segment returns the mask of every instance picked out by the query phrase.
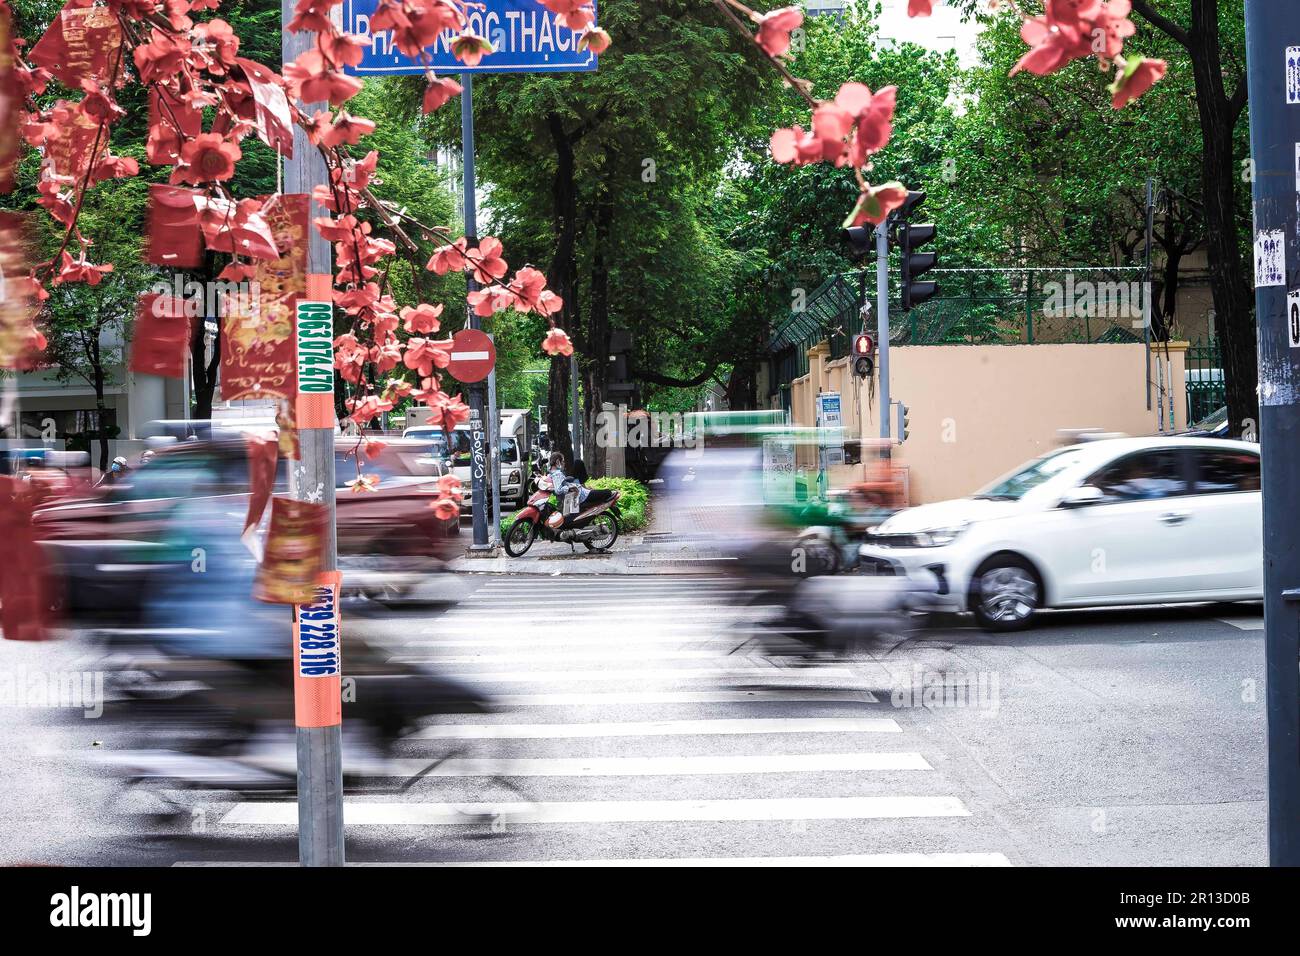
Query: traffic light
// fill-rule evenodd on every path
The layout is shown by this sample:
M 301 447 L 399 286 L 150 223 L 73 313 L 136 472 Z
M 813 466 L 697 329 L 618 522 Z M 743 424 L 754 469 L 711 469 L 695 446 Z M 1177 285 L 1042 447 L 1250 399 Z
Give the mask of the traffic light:
M 909 420 L 909 414 L 910 410 L 908 406 L 901 402 L 895 403 L 896 413 L 896 424 L 895 435 L 900 443 L 905 442 L 908 436 Z
M 873 247 L 874 231 L 864 226 L 854 226 L 841 229 L 841 236 L 850 248 L 850 260 L 859 261 L 867 257 Z
M 920 276 L 934 268 L 937 262 L 937 255 L 933 252 L 918 252 L 918 248 L 936 237 L 936 227 L 932 224 L 912 224 L 909 220 L 924 202 L 927 194 L 919 191 L 909 191 L 907 199 L 899 212 L 899 218 L 895 228 L 895 240 L 900 251 L 901 273 L 901 306 L 904 312 L 934 296 L 938 290 L 937 282 L 918 280 Z
M 872 336 L 866 333 L 861 333 L 853 337 L 853 353 L 855 357 L 854 365 L 855 373 L 858 377 L 864 379 L 870 376 L 874 370 L 874 359 L 873 355 L 875 346 Z

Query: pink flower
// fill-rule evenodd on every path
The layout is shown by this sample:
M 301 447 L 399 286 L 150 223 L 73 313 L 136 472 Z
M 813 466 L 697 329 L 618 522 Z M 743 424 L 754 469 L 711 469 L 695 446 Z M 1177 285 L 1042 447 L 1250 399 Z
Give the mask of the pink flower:
M 465 237 L 461 237 L 451 244 L 438 247 L 435 251 L 427 264 L 426 269 L 433 271 L 440 276 L 452 271 L 460 271 L 465 269 L 467 241 Z
M 462 88 L 460 84 L 449 78 L 436 78 L 431 76 L 423 97 L 422 112 L 428 114 L 433 112 L 442 106 L 452 98 L 462 92 Z
M 500 254 L 503 248 L 502 243 L 494 237 L 486 237 L 480 240 L 474 253 L 470 254 L 469 259 L 473 266 L 474 279 L 485 286 L 503 277 L 508 270 L 508 265 Z
M 598 27 L 591 27 L 583 32 L 578 39 L 578 50 L 590 49 L 594 53 L 598 55 L 604 53 L 612 43 L 612 39 L 606 31 Z
M 578 31 L 582 30 L 594 21 L 594 12 L 590 0 L 538 0 L 545 8 L 555 14 L 560 23 L 571 30 Z
M 440 316 L 444 307 L 441 303 L 435 306 L 422 303 L 415 308 L 403 307 L 400 313 L 406 332 L 424 335 L 437 332 L 440 328 Z
M 231 178 L 242 155 L 240 146 L 216 133 L 204 133 L 185 143 L 180 152 L 180 162 L 175 171 L 179 181 L 198 184 L 223 181 Z
M 800 27 L 803 21 L 803 13 L 798 7 L 785 7 L 763 14 L 750 14 L 759 25 L 756 37 L 757 42 L 768 55 L 774 57 L 784 55 L 790 48 L 790 32 Z
M 562 310 L 564 303 L 562 298 L 549 290 L 544 290 L 538 298 L 535 310 L 543 316 L 548 316 L 556 313 Z
M 430 506 L 436 517 L 442 520 L 451 520 L 459 517 L 460 511 L 458 502 L 452 499 L 446 498 L 440 498 Z
M 861 193 L 853 210 L 843 224 L 846 228 L 852 226 L 860 226 L 866 223 L 877 225 L 884 221 L 892 210 L 901 207 L 906 200 L 908 190 L 897 182 L 891 182 L 879 186 L 869 187 Z
M 908 13 L 908 17 L 928 17 L 932 15 L 932 8 L 933 0 L 909 0 Z
M 552 328 L 548 332 L 542 344 L 543 351 L 552 356 L 560 355 L 569 356 L 573 354 L 574 348 L 568 336 L 562 329 Z
M 493 47 L 487 39 L 470 32 L 458 34 L 451 42 L 451 51 L 454 57 L 472 68 L 481 62 L 483 57 L 494 52 Z
M 409 339 L 403 361 L 406 367 L 415 371 L 423 378 L 429 378 L 433 373 L 433 368 L 448 368 L 450 361 L 451 338 L 440 341 L 417 337 Z
M 462 497 L 462 484 L 459 478 L 452 475 L 444 475 L 439 478 L 438 485 L 440 495 L 446 498 L 450 498 L 458 500 Z
M 1112 95 L 1112 108 L 1119 109 L 1141 96 L 1165 75 L 1167 68 L 1166 62 L 1162 60 L 1132 58 L 1120 68 L 1115 81 L 1110 88 Z

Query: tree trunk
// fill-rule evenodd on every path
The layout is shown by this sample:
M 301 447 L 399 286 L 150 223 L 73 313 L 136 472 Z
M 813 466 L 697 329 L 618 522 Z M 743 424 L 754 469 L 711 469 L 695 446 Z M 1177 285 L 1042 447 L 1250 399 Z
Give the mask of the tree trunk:
M 550 114 L 547 120 L 556 153 L 556 169 L 553 187 L 553 230 L 557 241 L 548 276 L 548 284 L 563 300 L 564 305 L 556 322 L 569 333 L 576 347 L 580 316 L 576 275 L 577 200 L 575 177 L 574 140 L 565 129 L 561 116 Z M 547 428 L 553 451 L 562 451 L 568 463 L 573 461 L 573 443 L 570 439 L 568 405 L 570 381 L 569 360 L 562 356 L 556 356 L 551 359 L 548 382 Z
M 564 356 L 553 356 L 550 362 L 548 385 L 546 422 L 551 452 L 561 452 L 570 464 L 573 459 L 573 444 L 570 438 L 568 409 L 569 405 L 570 373 L 569 357 Z
M 607 393 L 611 336 L 609 321 L 609 271 L 604 251 L 610 239 L 615 206 L 607 193 L 596 208 L 593 254 L 591 272 L 591 299 L 585 343 L 586 362 L 582 366 L 586 405 L 586 433 L 590 438 L 584 450 L 585 464 L 592 477 L 605 476 L 607 469 L 606 450 L 596 444 L 597 427 Z
M 1258 421 L 1256 332 L 1253 314 L 1253 298 L 1238 240 L 1235 193 L 1238 179 L 1233 159 L 1231 122 L 1204 96 L 1198 96 L 1206 135 L 1203 159 L 1203 183 L 1210 283 L 1216 315 L 1216 325 L 1222 353 L 1231 434 L 1238 435 L 1249 421 Z M 1198 67 L 1198 88 L 1202 70 Z M 1219 69 L 1216 57 L 1214 69 Z
M 105 382 L 105 375 L 98 343 L 98 330 L 96 330 L 96 338 L 93 342 L 91 351 L 97 419 L 97 430 L 100 453 L 99 466 L 101 473 L 107 470 L 109 462 L 109 450 L 106 421 Z
M 191 369 L 193 418 L 202 421 L 211 419 L 214 395 L 221 352 L 221 317 L 216 318 L 218 332 L 214 335 L 212 355 L 210 359 L 206 355 L 204 326 L 202 321 L 197 322 L 191 337 Z M 188 404 L 191 397 L 187 395 L 183 398 Z

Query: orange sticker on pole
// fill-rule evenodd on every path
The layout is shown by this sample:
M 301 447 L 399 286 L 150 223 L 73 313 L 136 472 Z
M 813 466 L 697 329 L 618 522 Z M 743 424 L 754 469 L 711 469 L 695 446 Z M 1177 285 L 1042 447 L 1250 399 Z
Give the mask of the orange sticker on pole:
M 341 725 L 341 622 L 338 604 L 341 573 L 336 571 L 322 573 L 309 603 L 296 605 L 294 614 L 295 722 L 297 727 L 325 727 Z

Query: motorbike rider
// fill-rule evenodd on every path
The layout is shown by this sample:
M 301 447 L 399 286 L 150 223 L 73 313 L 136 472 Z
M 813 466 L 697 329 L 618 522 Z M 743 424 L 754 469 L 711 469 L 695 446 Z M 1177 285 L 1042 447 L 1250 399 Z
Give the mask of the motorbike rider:
M 594 506 L 603 502 L 613 495 L 612 491 L 604 489 L 589 489 L 584 485 L 587 479 L 586 470 L 581 461 L 575 461 L 573 467 L 574 474 L 570 476 L 565 473 L 565 460 L 562 453 L 556 452 L 550 456 L 548 477 L 551 481 L 553 490 L 558 500 L 563 501 L 563 497 L 572 487 L 577 489 L 580 509 L 589 503 Z

